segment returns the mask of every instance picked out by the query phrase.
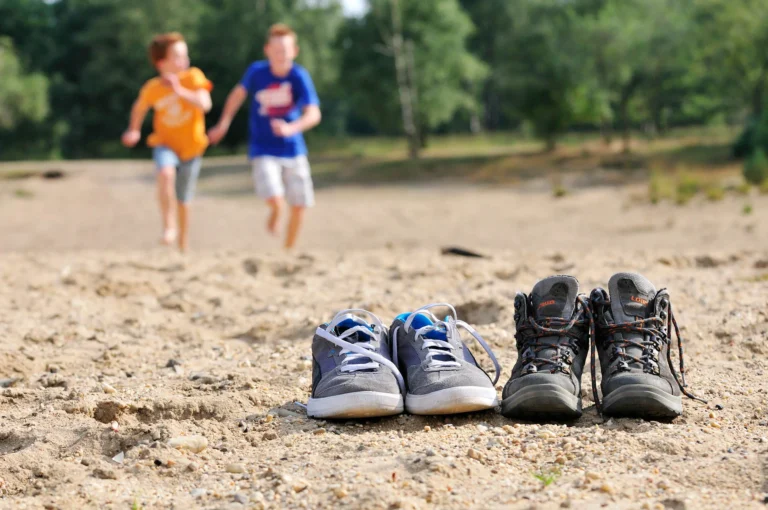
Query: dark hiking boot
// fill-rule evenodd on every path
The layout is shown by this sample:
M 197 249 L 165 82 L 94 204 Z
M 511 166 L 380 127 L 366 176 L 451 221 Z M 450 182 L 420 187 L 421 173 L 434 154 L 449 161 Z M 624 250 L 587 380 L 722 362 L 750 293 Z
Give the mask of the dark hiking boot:
M 591 316 L 587 296 L 578 294 L 579 282 L 571 276 L 560 275 L 544 279 L 535 284 L 530 296 L 519 292 L 515 299 L 516 342 L 518 358 L 502 394 L 502 414 L 507 417 L 529 420 L 565 420 L 579 418 L 582 413 L 581 390 L 581 377 L 589 347 Z
M 596 404 L 604 415 L 670 419 L 682 414 L 681 393 L 694 399 L 701 400 L 686 391 L 684 378 L 679 380 L 672 363 L 670 352 L 671 328 L 674 324 L 680 348 L 680 373 L 684 375 L 681 340 L 672 311 L 668 292 L 664 289 L 657 291 L 653 284 L 644 277 L 635 273 L 617 273 L 609 281 L 609 293 L 600 288 L 593 290 L 590 298 L 595 319 L 596 335 L 593 351 L 593 391 Z M 599 402 L 595 373 L 594 349 L 597 350 L 602 376 L 601 386 L 603 398 L 602 407 Z

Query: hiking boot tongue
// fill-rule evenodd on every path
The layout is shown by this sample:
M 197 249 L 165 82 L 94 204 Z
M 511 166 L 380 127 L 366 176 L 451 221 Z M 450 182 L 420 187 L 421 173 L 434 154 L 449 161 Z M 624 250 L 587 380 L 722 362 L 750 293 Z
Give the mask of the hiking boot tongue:
M 657 292 L 652 283 L 640 274 L 634 273 L 617 273 L 609 280 L 609 288 L 612 312 L 615 323 L 631 322 L 650 317 L 653 313 L 653 300 Z
M 578 280 L 572 276 L 562 275 L 548 277 L 539 281 L 534 286 L 531 295 L 534 318 L 549 317 L 558 317 L 570 319 L 574 311 L 576 298 L 578 294 L 579 288 Z

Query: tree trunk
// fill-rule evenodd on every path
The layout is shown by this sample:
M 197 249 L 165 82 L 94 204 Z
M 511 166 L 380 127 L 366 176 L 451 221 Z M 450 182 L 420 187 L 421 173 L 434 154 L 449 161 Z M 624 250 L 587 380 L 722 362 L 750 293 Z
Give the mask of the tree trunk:
M 766 83 L 768 68 L 767 70 L 768 62 L 763 67 L 759 78 L 753 90 L 752 107 L 753 113 L 756 118 L 759 118 L 762 113 L 764 106 L 764 100 L 766 93 Z
M 626 153 L 630 152 L 631 132 L 629 114 L 629 104 L 637 88 L 643 82 L 643 77 L 639 75 L 635 74 L 626 85 L 622 89 L 619 101 L 618 108 L 622 131 L 623 151 Z
M 631 150 L 631 133 L 628 115 L 628 108 L 626 104 L 621 106 L 622 130 L 622 134 L 623 152 L 628 154 Z
M 552 134 L 548 134 L 546 138 L 546 142 L 545 151 L 548 153 L 554 152 L 557 146 L 557 140 L 556 135 Z
M 601 126 L 600 128 L 602 137 L 605 145 L 610 146 L 613 141 L 613 127 L 610 121 L 603 119 L 601 122 Z
M 391 0 L 391 12 L 393 31 L 391 45 L 394 58 L 397 82 L 403 122 L 403 127 L 408 143 L 410 158 L 415 159 L 419 157 L 420 142 L 414 116 L 414 104 L 413 93 L 408 81 L 408 60 L 402 34 L 402 22 L 399 4 L 399 0 Z

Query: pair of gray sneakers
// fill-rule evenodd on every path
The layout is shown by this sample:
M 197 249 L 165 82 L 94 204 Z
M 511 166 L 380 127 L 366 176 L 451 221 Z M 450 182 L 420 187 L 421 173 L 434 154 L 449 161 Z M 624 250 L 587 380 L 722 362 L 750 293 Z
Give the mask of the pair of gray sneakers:
M 444 304 L 433 304 L 398 316 L 389 328 L 385 328 L 375 315 L 364 310 L 346 310 L 338 313 L 332 321 L 317 328 L 312 347 L 313 359 L 313 374 L 312 393 L 307 406 L 308 416 L 320 418 L 359 418 L 399 414 L 405 410 L 413 414 L 431 415 L 460 413 L 494 408 L 498 403 L 495 385 L 502 371 L 491 349 L 473 327 L 458 319 L 454 306 Z M 481 368 L 461 338 L 460 329 L 468 331 L 487 352 L 495 367 L 494 381 Z M 440 307 L 451 311 L 445 319 L 438 319 L 430 310 Z
M 508 417 L 530 420 L 559 420 L 576 419 L 582 415 L 581 378 L 591 344 L 591 356 L 593 395 L 599 412 L 605 415 L 671 419 L 682 414 L 682 394 L 701 401 L 685 389 L 682 343 L 672 309 L 668 292 L 663 289 L 659 291 L 644 277 L 635 273 L 617 273 L 609 280 L 609 293 L 601 288 L 594 289 L 589 297 L 579 293 L 579 283 L 573 276 L 559 275 L 544 279 L 535 284 L 530 295 L 518 293 L 515 300 L 515 315 L 518 359 L 502 394 L 502 414 Z M 672 364 L 670 349 L 672 325 L 677 333 L 681 378 Z M 602 405 L 598 396 L 595 357 L 597 351 L 601 372 Z

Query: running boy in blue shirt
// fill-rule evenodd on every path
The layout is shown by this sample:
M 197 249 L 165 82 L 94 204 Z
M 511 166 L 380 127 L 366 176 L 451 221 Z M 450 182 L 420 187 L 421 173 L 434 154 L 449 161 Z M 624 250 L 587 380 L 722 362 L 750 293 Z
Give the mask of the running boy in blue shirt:
M 267 225 L 268 232 L 276 234 L 278 222 L 285 201 L 292 206 L 285 243 L 286 249 L 291 249 L 295 244 L 302 221 L 305 208 L 314 205 L 314 192 L 307 155 L 307 149 L 302 133 L 319 124 L 321 117 L 318 98 L 309 73 L 294 61 L 299 51 L 295 32 L 285 24 L 276 24 L 270 28 L 264 50 L 268 61 L 257 61 L 250 65 L 240 83 L 236 85 L 227 98 L 220 120 L 208 133 L 210 142 L 216 144 L 226 135 L 232 120 L 246 98 L 250 96 L 249 137 L 249 151 L 256 193 L 267 202 L 271 209 Z

